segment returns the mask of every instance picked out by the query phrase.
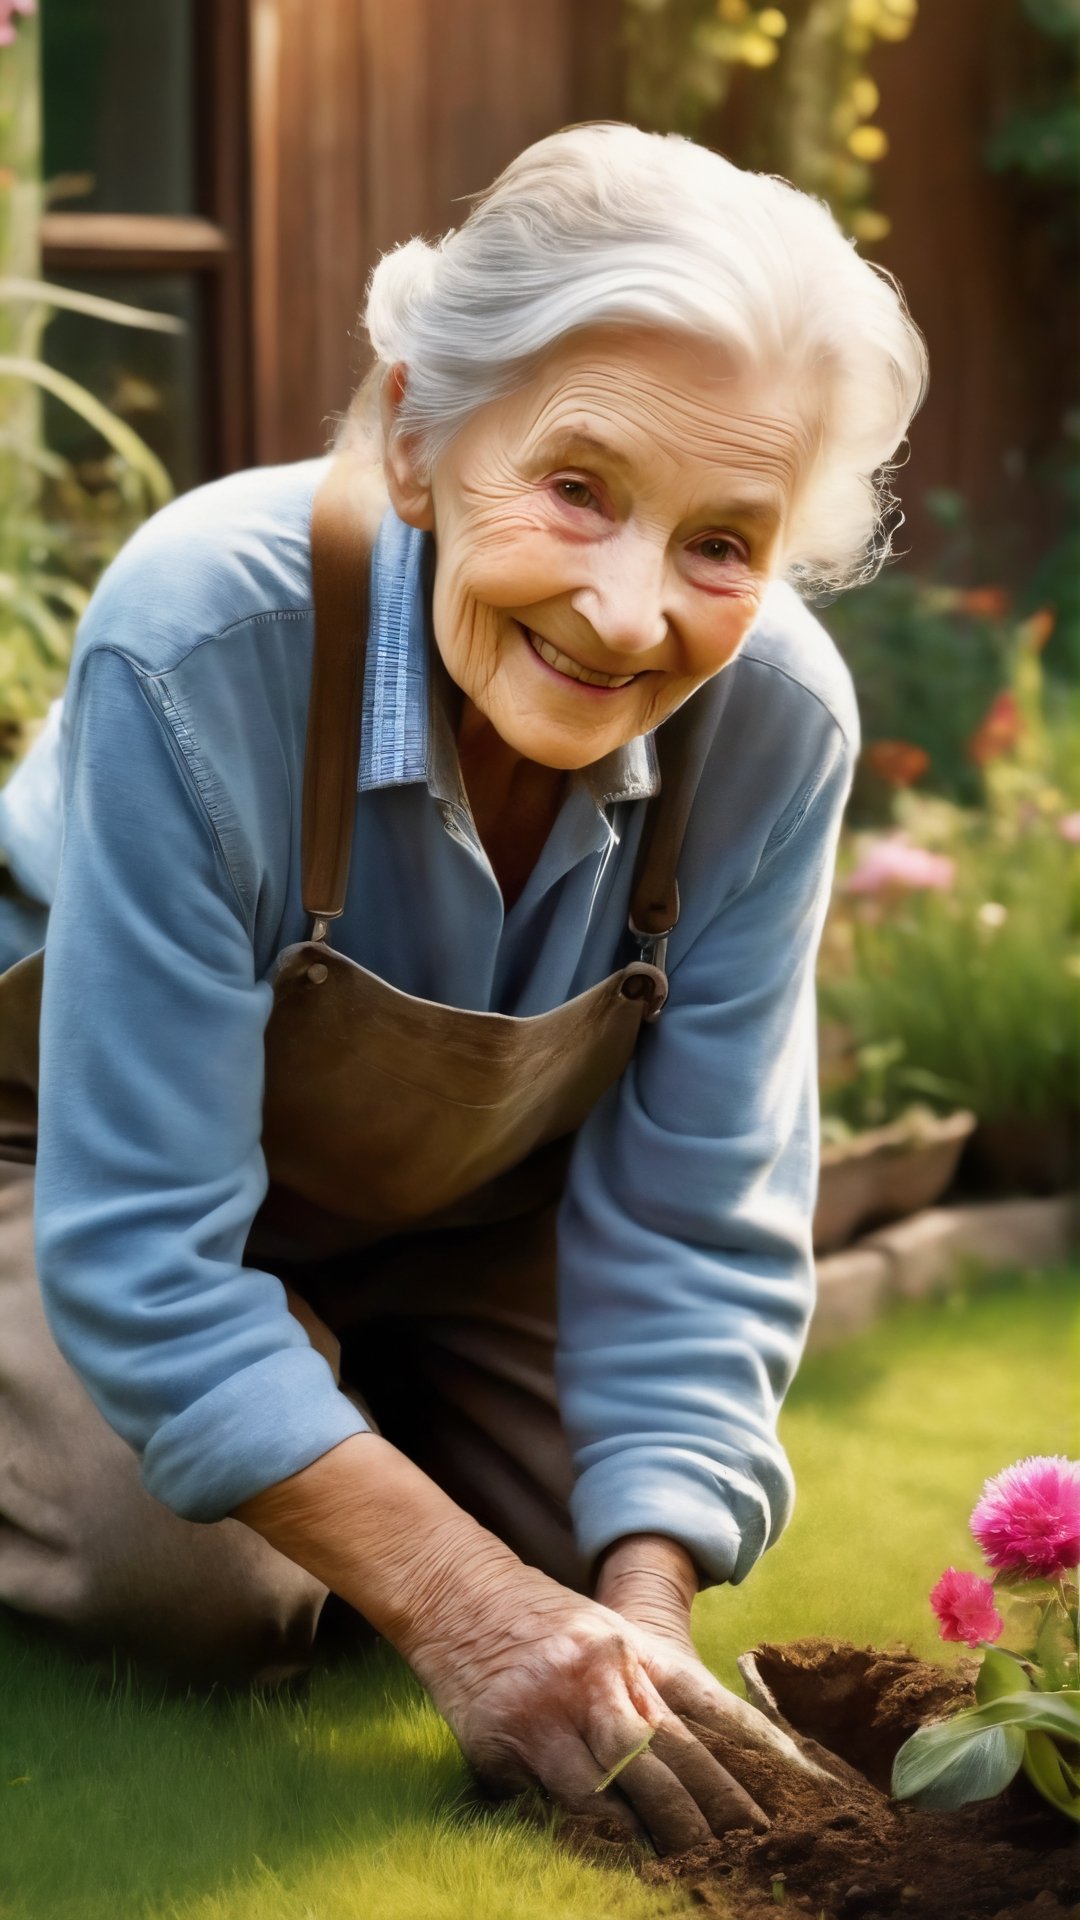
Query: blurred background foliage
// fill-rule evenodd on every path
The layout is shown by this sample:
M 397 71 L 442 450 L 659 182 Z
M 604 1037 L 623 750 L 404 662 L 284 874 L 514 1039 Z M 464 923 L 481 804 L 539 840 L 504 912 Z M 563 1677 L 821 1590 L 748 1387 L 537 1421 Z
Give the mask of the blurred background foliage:
M 819 999 L 823 1022 L 822 1104 L 833 1133 L 891 1122 L 915 1109 L 971 1109 L 981 1124 L 975 1145 L 993 1182 L 1039 1191 L 1067 1186 L 1074 1174 L 1080 1099 L 1080 713 L 1048 699 L 1043 662 L 1050 621 L 1037 615 L 1015 628 L 1012 678 L 968 743 L 968 765 L 978 793 L 975 805 L 914 788 L 918 759 L 905 766 L 898 747 L 887 773 L 893 786 L 888 828 L 849 832 L 842 855 L 819 968 Z
M 641 125 L 700 137 L 727 98 L 736 72 L 743 67 L 758 75 L 755 96 L 756 152 L 743 163 L 781 175 L 826 201 L 850 234 L 863 241 L 879 240 L 888 230 L 888 221 L 870 205 L 874 167 L 888 152 L 888 132 L 874 120 L 880 103 L 879 88 L 867 69 L 870 56 L 879 45 L 905 40 L 915 25 L 918 0 L 787 0 L 783 6 L 755 6 L 748 0 L 626 0 L 627 115 Z
M 43 345 L 44 331 L 57 312 L 103 320 L 115 327 L 173 332 L 182 325 L 173 316 L 142 312 L 125 303 L 46 284 L 40 274 L 40 217 L 50 195 L 42 183 L 38 21 L 33 0 L 25 0 L 10 21 L 10 39 L 0 43 L 0 778 L 47 705 L 63 690 L 76 625 L 99 575 L 140 522 L 173 495 L 172 483 L 160 460 L 126 421 L 80 384 L 47 362 Z M 92 429 L 93 457 L 72 461 L 47 443 L 45 397 Z

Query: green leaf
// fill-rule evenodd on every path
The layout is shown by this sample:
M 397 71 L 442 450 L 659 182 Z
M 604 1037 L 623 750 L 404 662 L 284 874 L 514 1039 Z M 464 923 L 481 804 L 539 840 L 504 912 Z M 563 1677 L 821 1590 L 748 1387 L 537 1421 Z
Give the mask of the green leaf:
M 1004 1696 L 1030 1690 L 1031 1683 L 1020 1662 L 1013 1656 L 999 1649 L 990 1649 L 985 1653 L 975 1687 L 976 1703 L 981 1706 L 991 1701 Z
M 32 279 L 9 277 L 0 280 L 0 300 L 11 301 L 36 300 L 45 305 L 62 308 L 109 321 L 146 330 L 182 334 L 187 331 L 187 323 L 178 317 L 154 310 L 138 308 L 118 301 Z
M 71 473 L 71 463 L 48 449 L 41 447 L 21 434 L 6 428 L 0 428 L 0 452 L 10 452 L 26 464 L 32 466 L 49 477 L 61 479 Z
M 1054 1596 L 1046 1608 L 1037 1636 L 1034 1653 L 1035 1662 L 1044 1676 L 1041 1683 L 1044 1689 L 1051 1692 L 1064 1688 L 1076 1675 L 1077 1659 L 1075 1629 L 1059 1598 Z
M 27 585 L 45 598 L 57 599 L 77 617 L 81 617 L 88 604 L 90 596 L 87 590 L 76 583 L 54 574 L 34 573 L 29 575 Z
M 0 376 L 25 379 L 52 393 L 95 428 L 135 471 L 141 475 L 156 506 L 163 505 L 173 497 L 173 488 L 166 470 L 141 437 L 75 381 L 44 363 L 12 355 L 0 355 Z
M 953 1730 L 953 1722 L 947 1727 L 923 1727 L 900 1748 L 893 1765 L 892 1790 L 895 1798 L 915 1798 L 921 1807 L 952 1809 L 971 1801 L 993 1798 L 1007 1786 L 1021 1767 L 1025 1750 L 1025 1735 L 1015 1727 L 961 1727 L 950 1741 L 935 1742 L 927 1737 Z
M 22 622 L 35 638 L 44 657 L 58 666 L 65 666 L 71 656 L 71 634 L 56 617 L 43 599 L 37 594 L 28 590 L 16 577 L 0 573 L 0 604 L 9 608 L 13 616 Z
M 954 1807 L 970 1800 L 992 1797 L 1006 1786 L 1023 1762 L 1026 1736 L 1039 1732 L 1080 1743 L 1080 1691 L 1072 1690 L 1049 1694 L 1030 1690 L 997 1696 L 944 1722 L 920 1728 L 900 1749 L 893 1764 L 892 1789 L 895 1798 L 916 1798 L 921 1806 Z M 1000 1740 L 983 1737 L 999 1733 Z
M 1050 1735 L 1042 1731 L 1027 1734 L 1022 1770 L 1040 1794 L 1052 1805 L 1080 1824 L 1080 1769 L 1068 1763 Z

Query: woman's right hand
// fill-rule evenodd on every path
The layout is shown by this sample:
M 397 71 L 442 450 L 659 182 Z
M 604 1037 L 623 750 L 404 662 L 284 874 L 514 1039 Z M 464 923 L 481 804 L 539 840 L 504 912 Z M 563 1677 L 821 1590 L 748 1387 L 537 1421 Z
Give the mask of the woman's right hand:
M 235 1508 L 236 1516 L 358 1609 L 410 1662 L 480 1776 L 493 1787 L 513 1792 L 538 1783 L 563 1807 L 591 1814 L 605 1813 L 666 1853 L 682 1850 L 728 1827 L 769 1824 L 757 1801 L 786 1763 L 800 1770 L 809 1764 L 784 1732 L 716 1682 L 687 1643 L 675 1642 L 525 1566 L 508 1547 L 459 1508 L 400 1451 L 370 1431 L 347 1439 L 303 1470 Z M 701 1725 L 734 1771 L 727 1771 L 680 1717 Z M 753 1798 L 738 1781 L 744 1758 L 762 1786 Z M 615 1769 L 615 1785 L 596 1791 Z
M 670 1652 L 618 1614 L 518 1562 L 508 1562 L 481 1594 L 457 1568 L 430 1609 L 419 1609 L 403 1650 L 481 1778 L 494 1788 L 514 1792 L 539 1783 L 556 1803 L 577 1813 L 604 1813 L 666 1853 L 681 1851 L 731 1827 L 769 1825 L 760 1807 L 666 1703 L 656 1683 L 670 1674 Z M 735 1750 L 758 1739 L 798 1767 L 805 1763 L 789 1740 L 737 1697 L 726 1693 L 696 1659 L 685 1661 L 700 1670 L 703 1721 L 714 1726 L 729 1700 Z M 597 1791 L 616 1767 L 617 1783 Z M 680 1672 L 682 1698 L 686 1698 L 687 1674 Z

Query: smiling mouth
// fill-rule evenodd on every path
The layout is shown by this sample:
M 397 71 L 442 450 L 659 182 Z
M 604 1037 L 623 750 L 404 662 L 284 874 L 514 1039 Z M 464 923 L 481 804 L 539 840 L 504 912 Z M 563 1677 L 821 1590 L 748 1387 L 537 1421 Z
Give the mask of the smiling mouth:
M 519 622 L 520 628 L 535 653 L 548 665 L 565 677 L 590 686 L 608 689 L 618 689 L 624 687 L 637 678 L 637 674 L 623 675 L 610 675 L 586 668 Z

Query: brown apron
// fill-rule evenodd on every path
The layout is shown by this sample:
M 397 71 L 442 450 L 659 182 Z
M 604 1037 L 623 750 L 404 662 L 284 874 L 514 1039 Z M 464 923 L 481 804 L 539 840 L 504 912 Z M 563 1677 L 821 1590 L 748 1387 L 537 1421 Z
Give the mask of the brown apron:
M 554 1394 L 556 1212 L 575 1130 L 628 1064 L 642 1022 L 656 1020 L 667 994 L 663 952 L 679 912 L 675 867 L 704 754 L 717 722 L 711 682 L 658 735 L 663 786 L 650 808 L 634 883 L 630 929 L 642 954 L 572 1001 L 530 1019 L 466 1011 L 409 996 L 332 949 L 328 931 L 344 905 L 355 811 L 373 504 L 355 470 L 337 460 L 316 494 L 311 529 L 316 638 L 305 760 L 302 879 L 312 936 L 279 955 L 267 1034 L 263 1141 L 271 1184 L 244 1259 L 282 1276 L 293 1309 L 372 1423 L 526 1559 L 579 1588 L 587 1583 L 566 1512 L 574 1473 Z M 296 1668 L 309 1651 L 325 1590 L 233 1520 L 200 1527 L 174 1516 L 142 1489 L 134 1454 L 108 1429 L 46 1332 L 34 1271 L 30 1220 L 41 955 L 0 978 L 0 1601 L 84 1637 L 159 1656 L 170 1646 L 184 1668 L 205 1673 Z

